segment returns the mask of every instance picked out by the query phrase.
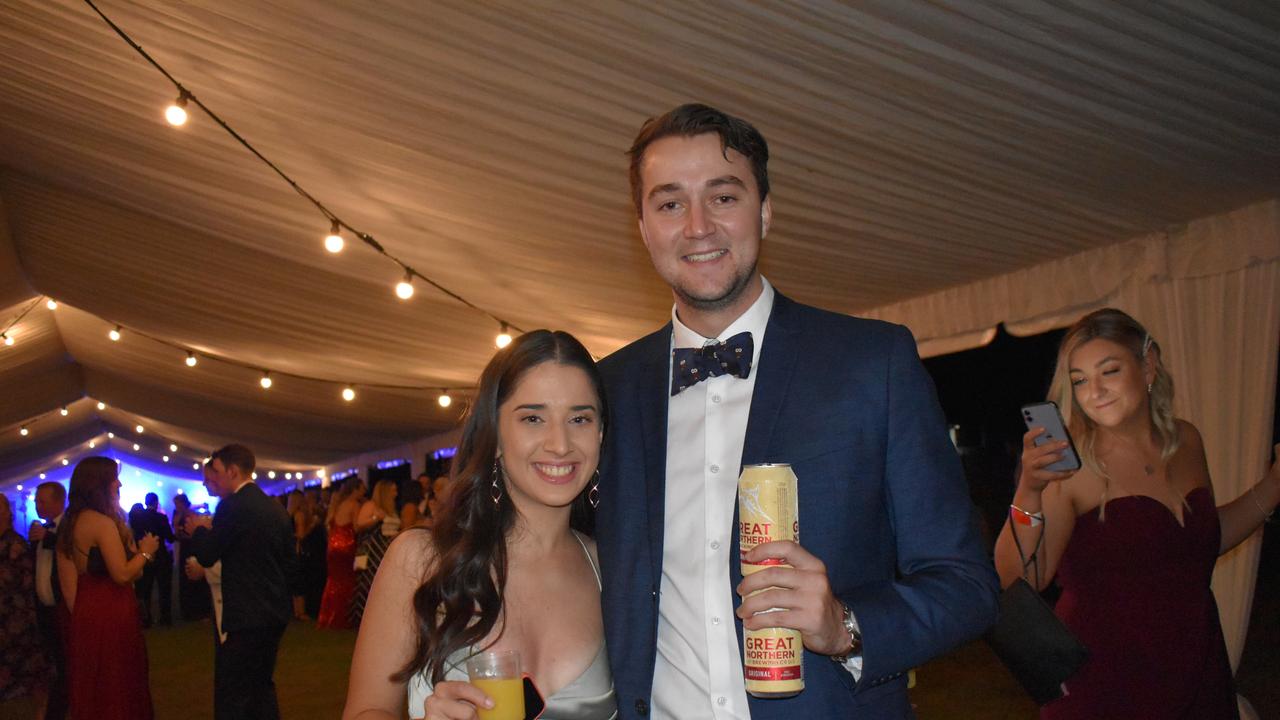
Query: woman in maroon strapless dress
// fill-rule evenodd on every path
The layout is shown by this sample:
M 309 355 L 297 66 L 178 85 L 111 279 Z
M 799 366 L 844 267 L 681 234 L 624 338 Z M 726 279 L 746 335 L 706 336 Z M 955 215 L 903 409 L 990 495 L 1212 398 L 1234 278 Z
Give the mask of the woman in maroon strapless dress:
M 363 500 L 364 486 L 358 475 L 347 478 L 331 500 L 328 518 L 327 578 L 317 622 L 317 628 L 344 629 L 351 627 L 348 614 L 355 591 L 357 577 L 354 565 L 356 550 L 356 537 L 354 527 L 355 516 Z
M 105 457 L 88 457 L 77 464 L 70 481 L 69 504 L 58 540 L 58 574 L 64 598 L 71 610 L 67 665 L 69 682 L 69 717 L 73 720 L 150 720 L 153 716 L 148 677 L 148 663 L 137 601 L 132 585 L 156 551 L 160 541 L 149 533 L 133 547 L 132 535 L 119 515 L 119 484 L 116 461 Z
M 1069 444 L 1059 438 L 1036 447 L 1034 441 L 1045 429 L 1033 427 L 1024 437 L 1021 473 L 1009 517 L 996 545 L 996 565 L 1006 586 L 1024 573 L 1014 537 L 1035 559 L 1042 587 L 1055 577 L 1063 590 L 1054 611 L 1090 651 L 1087 661 L 1064 685 L 1066 695 L 1043 706 L 1040 717 L 1047 720 L 1138 718 L 1153 720 L 1214 720 L 1238 718 L 1234 686 L 1216 603 L 1209 584 L 1217 557 L 1250 536 L 1280 502 L 1280 461 L 1262 480 L 1233 502 L 1216 508 L 1201 436 L 1195 427 L 1172 414 L 1173 384 L 1161 361 L 1161 348 L 1137 321 L 1117 309 L 1104 309 L 1082 317 L 1064 336 L 1049 397 L 1057 402 L 1084 466 L 1076 472 L 1056 472 L 1043 469 L 1061 459 Z

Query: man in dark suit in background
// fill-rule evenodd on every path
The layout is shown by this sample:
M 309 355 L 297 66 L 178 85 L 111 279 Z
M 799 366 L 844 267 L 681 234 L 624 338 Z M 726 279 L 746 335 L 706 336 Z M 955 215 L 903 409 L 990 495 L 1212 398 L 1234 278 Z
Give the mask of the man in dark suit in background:
M 141 606 L 143 627 L 150 627 L 152 623 L 151 605 L 152 589 L 158 585 L 159 605 L 159 623 L 165 626 L 172 625 L 172 589 L 173 557 L 168 546 L 176 540 L 167 517 L 159 509 L 159 499 L 157 493 L 148 493 L 145 497 L 145 507 L 130 517 L 130 524 L 136 541 L 148 534 L 154 534 L 160 541 L 154 561 L 146 564 L 141 577 L 134 587 Z
M 999 584 L 974 526 L 966 485 L 932 386 L 908 329 L 831 313 L 790 301 L 760 276 L 756 261 L 772 215 L 765 139 L 750 124 L 703 105 L 686 105 L 645 123 L 631 150 L 631 186 L 641 235 L 656 270 L 674 291 L 672 323 L 601 361 L 612 411 L 601 481 L 597 539 L 604 577 L 603 610 L 620 716 L 690 720 L 830 718 L 891 719 L 913 717 L 906 691 L 906 671 L 982 633 L 995 619 Z M 778 559 L 788 563 L 741 578 L 735 494 L 741 465 L 789 462 L 798 478 L 800 543 L 768 543 L 746 554 L 750 562 Z M 801 631 L 805 690 L 786 699 L 748 698 L 743 681 L 741 631 L 776 626 Z M 818 213 L 831 198 L 805 198 Z
M 214 707 L 216 720 L 275 720 L 280 717 L 273 676 L 279 643 L 292 614 L 290 591 L 297 569 L 292 523 L 282 504 L 266 495 L 251 479 L 257 461 L 248 447 L 232 444 L 215 451 L 206 469 L 206 486 L 221 498 L 213 518 L 195 514 L 186 521 L 196 559 L 206 569 L 221 561 L 223 609 L 221 628 L 226 637 L 215 650 Z
M 58 528 L 64 516 L 66 497 L 66 489 L 58 482 L 48 481 L 37 486 L 35 498 L 36 511 L 40 520 L 32 523 L 29 533 L 29 539 L 35 548 L 35 581 L 37 620 L 46 652 L 52 660 L 56 676 L 51 680 L 44 718 L 48 720 L 62 720 L 67 714 L 68 691 L 66 669 L 66 645 L 69 633 L 70 615 L 63 598 L 58 578 L 56 545 Z

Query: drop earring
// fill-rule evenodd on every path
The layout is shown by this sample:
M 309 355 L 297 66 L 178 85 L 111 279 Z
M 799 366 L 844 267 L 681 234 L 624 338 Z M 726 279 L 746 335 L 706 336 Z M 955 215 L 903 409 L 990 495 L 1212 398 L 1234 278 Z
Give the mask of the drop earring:
M 492 476 L 491 487 L 491 497 L 495 506 L 498 506 L 502 497 L 502 490 L 499 481 L 501 473 L 499 459 L 495 457 Z
M 597 469 L 593 476 L 592 483 L 588 491 L 587 499 L 593 509 L 597 509 L 600 501 L 599 480 L 599 470 Z

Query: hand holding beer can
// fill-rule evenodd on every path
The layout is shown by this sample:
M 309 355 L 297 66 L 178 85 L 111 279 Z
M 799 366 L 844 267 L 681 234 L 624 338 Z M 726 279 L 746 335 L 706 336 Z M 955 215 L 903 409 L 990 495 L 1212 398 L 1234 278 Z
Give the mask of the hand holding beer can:
M 744 559 L 747 553 L 758 545 L 776 541 L 799 541 L 797 479 L 789 464 L 745 465 L 740 476 L 738 489 L 740 564 L 743 577 L 771 566 L 791 567 L 779 559 L 772 558 L 751 564 Z M 786 628 L 770 628 L 751 630 L 744 628 L 744 676 L 747 693 L 757 697 L 783 698 L 797 695 L 804 689 L 803 670 L 803 640 L 799 631 Z

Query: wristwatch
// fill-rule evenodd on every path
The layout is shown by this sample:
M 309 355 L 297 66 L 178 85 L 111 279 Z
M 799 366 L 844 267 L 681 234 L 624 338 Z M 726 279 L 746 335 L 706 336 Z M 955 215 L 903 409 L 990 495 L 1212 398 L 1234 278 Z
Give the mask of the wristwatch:
M 844 653 L 830 656 L 833 661 L 841 664 L 845 664 L 850 656 L 855 656 L 861 654 L 862 642 L 862 634 L 852 611 L 847 604 L 842 603 L 843 613 L 843 624 L 850 637 L 850 648 Z

